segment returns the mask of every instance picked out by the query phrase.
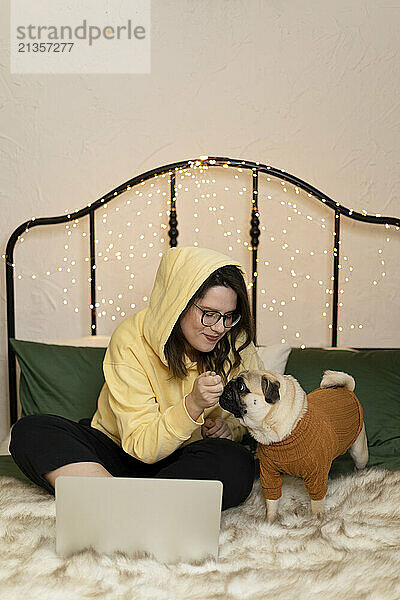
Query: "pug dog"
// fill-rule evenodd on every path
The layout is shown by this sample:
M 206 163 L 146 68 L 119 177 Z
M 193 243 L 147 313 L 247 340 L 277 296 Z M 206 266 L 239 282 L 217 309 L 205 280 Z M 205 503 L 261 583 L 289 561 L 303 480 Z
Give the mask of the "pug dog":
M 319 388 L 307 395 L 295 378 L 289 375 L 282 375 L 273 371 L 242 371 L 225 386 L 219 402 L 220 406 L 236 416 L 258 443 L 258 453 L 260 464 L 260 480 L 266 504 L 266 519 L 272 523 L 276 517 L 284 472 L 302 478 L 310 497 L 312 514 L 318 515 L 323 512 L 329 470 L 334 459 L 348 450 L 354 461 L 356 470 L 364 468 L 368 460 L 368 447 L 361 405 L 353 392 L 355 385 L 354 378 L 345 373 L 336 371 L 325 371 Z

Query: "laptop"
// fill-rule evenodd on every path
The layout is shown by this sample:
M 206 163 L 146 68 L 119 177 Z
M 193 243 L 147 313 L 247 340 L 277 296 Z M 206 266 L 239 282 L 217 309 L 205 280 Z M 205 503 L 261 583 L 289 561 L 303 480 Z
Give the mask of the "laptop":
M 123 552 L 129 554 L 146 553 L 163 562 L 171 563 L 196 561 L 209 558 L 217 559 L 223 486 L 221 481 L 145 478 L 59 476 L 56 480 L 55 490 L 56 498 L 56 554 L 65 557 L 90 547 L 99 553 Z

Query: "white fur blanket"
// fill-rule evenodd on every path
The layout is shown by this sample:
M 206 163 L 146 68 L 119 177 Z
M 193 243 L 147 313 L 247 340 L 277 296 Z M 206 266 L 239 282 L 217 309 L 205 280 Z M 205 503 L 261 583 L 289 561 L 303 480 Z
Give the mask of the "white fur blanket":
M 400 472 L 370 470 L 329 482 L 324 517 L 315 518 L 310 515 L 307 496 L 302 481 L 292 478 L 285 478 L 278 521 L 271 526 L 264 521 L 264 506 L 258 481 L 249 499 L 241 506 L 222 513 L 219 560 L 196 564 L 166 565 L 144 557 L 133 558 L 120 554 L 100 556 L 91 551 L 85 551 L 66 560 L 55 556 L 55 500 L 39 488 L 8 478 L 0 478 L 0 597 L 9 600 L 35 599 L 68 600 L 98 599 L 117 600 L 269 600 L 367 600 L 400 600 Z

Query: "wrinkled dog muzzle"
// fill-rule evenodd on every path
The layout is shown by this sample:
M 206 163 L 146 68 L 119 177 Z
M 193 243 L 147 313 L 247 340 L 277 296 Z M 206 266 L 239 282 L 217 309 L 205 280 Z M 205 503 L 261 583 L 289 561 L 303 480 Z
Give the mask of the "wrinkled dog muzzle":
M 219 405 L 225 410 L 231 412 L 234 416 L 238 418 L 243 417 L 243 415 L 247 413 L 247 409 L 245 404 L 241 401 L 240 396 L 237 389 L 237 385 L 235 380 L 231 380 L 225 387 L 219 401 Z

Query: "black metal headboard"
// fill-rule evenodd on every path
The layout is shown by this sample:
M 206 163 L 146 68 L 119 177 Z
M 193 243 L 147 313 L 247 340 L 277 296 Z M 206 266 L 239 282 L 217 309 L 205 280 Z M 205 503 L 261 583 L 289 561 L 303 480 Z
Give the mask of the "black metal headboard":
M 176 172 L 180 169 L 205 166 L 213 167 L 236 168 L 252 171 L 252 203 L 249 218 L 249 245 L 252 253 L 251 294 L 253 318 L 256 326 L 257 306 L 257 277 L 258 249 L 260 238 L 260 217 L 258 203 L 258 192 L 259 174 L 264 174 L 295 185 L 335 212 L 332 275 L 333 286 L 332 305 L 332 322 L 331 345 L 337 347 L 338 321 L 339 268 L 341 216 L 354 220 L 368 223 L 400 226 L 400 218 L 379 216 L 360 213 L 347 208 L 336 202 L 308 183 L 282 170 L 257 162 L 221 157 L 202 156 L 196 159 L 176 162 L 153 169 L 135 177 L 115 188 L 99 199 L 82 209 L 69 214 L 55 217 L 34 218 L 21 224 L 11 235 L 7 244 L 5 256 L 6 262 L 6 284 L 8 352 L 10 418 L 12 425 L 17 419 L 16 358 L 9 341 L 15 334 L 14 248 L 20 236 L 34 227 L 44 225 L 65 223 L 74 221 L 89 216 L 90 287 L 90 309 L 91 335 L 97 335 L 96 292 L 95 211 L 124 192 L 145 181 L 168 173 L 170 177 L 170 206 L 168 231 L 170 247 L 178 246 L 179 222 L 176 203 Z

